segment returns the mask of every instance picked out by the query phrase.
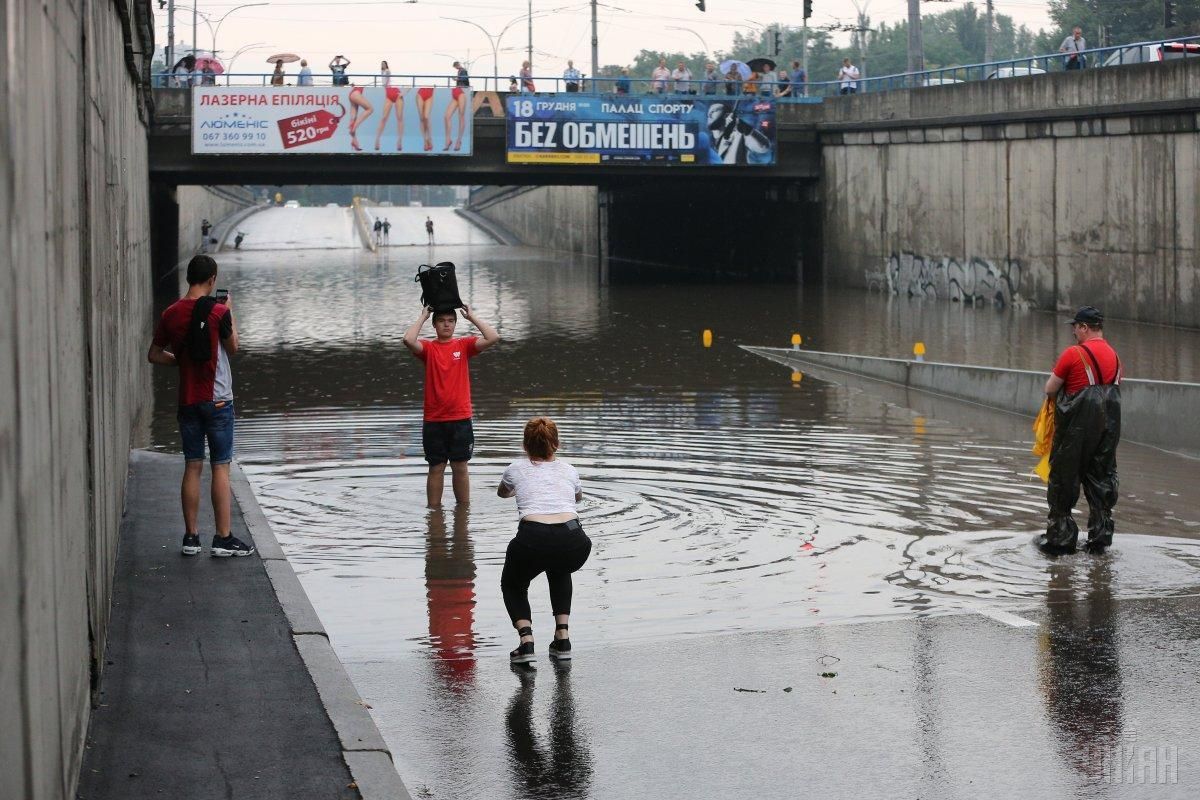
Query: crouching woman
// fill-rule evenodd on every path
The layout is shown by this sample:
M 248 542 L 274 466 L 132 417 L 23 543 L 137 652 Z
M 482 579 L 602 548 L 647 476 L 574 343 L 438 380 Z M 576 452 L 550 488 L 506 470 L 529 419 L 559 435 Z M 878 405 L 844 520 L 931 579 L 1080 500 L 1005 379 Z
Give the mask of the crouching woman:
M 505 469 L 497 493 L 502 498 L 515 497 L 520 521 L 517 533 L 508 546 L 501 578 L 501 587 L 506 608 L 520 638 L 519 647 L 510 652 L 510 661 L 516 665 L 535 661 L 533 635 L 528 591 L 531 581 L 542 573 L 546 574 L 555 625 L 555 636 L 548 649 L 549 657 L 555 660 L 568 660 L 572 657 L 568 623 L 571 610 L 573 588 L 571 575 L 583 566 L 590 554 L 591 544 L 578 519 L 576 505 L 582 497 L 581 483 L 576 468 L 555 457 L 559 446 L 558 430 L 554 422 L 547 417 L 536 417 L 527 423 L 524 430 L 525 457 L 514 462 Z

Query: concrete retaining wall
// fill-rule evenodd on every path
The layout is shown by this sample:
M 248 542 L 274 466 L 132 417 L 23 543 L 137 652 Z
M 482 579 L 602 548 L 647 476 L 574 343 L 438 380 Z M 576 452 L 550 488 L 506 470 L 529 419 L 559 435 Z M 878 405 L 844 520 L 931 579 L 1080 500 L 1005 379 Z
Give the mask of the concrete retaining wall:
M 777 348 L 744 347 L 749 351 L 801 369 L 813 367 L 875 379 L 917 390 L 1028 416 L 1032 420 L 1040 407 L 1048 373 L 953 364 L 934 363 L 847 354 Z M 1129 379 L 1122 381 L 1122 439 L 1200 459 L 1200 428 L 1189 423 L 1200 415 L 1200 384 Z
M 253 204 L 254 200 L 252 193 L 242 187 L 223 187 L 181 186 L 176 189 L 176 199 L 179 210 L 179 244 L 178 261 L 184 261 L 199 251 L 201 239 L 201 222 L 206 218 L 215 226 L 223 219 Z
M 151 321 L 146 95 L 136 80 L 149 69 L 139 55 L 153 52 L 148 3 L 43 0 L 8 4 L 0 16 L 0 38 L 7 43 L 0 72 L 0 217 L 6 220 L 0 276 L 0 521 L 0 718 L 0 797 L 37 800 L 73 798 L 90 707 L 89 694 L 103 651 L 129 449 L 148 417 L 150 390 L 145 352 Z
M 599 255 L 599 224 L 598 189 L 593 186 L 543 186 L 539 187 L 490 187 L 472 194 L 470 210 L 500 225 L 514 234 L 526 245 L 589 255 Z
M 966 302 L 1023 303 L 1050 310 L 1097 304 L 1111 317 L 1200 328 L 1200 59 L 868 95 L 828 103 L 822 123 L 825 275 L 833 283 Z

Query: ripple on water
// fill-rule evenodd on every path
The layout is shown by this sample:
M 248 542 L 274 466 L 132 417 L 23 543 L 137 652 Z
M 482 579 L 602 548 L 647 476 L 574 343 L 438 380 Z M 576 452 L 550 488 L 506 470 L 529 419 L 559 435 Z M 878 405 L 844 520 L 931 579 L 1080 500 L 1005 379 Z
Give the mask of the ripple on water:
M 604 414 L 556 412 L 561 428 L 570 435 L 568 458 L 583 475 L 586 496 L 580 512 L 595 547 L 579 580 L 581 597 L 602 616 L 589 621 L 597 637 L 615 639 L 836 623 L 903 614 L 953 613 L 983 601 L 1026 605 L 1047 597 L 1047 562 L 1028 543 L 1044 514 L 1043 485 L 1014 478 L 1029 460 L 1022 449 L 972 440 L 967 432 L 943 425 L 914 438 L 909 427 L 860 418 L 838 425 L 784 421 L 769 432 L 747 425 L 698 426 L 688 418 L 634 427 L 628 422 L 649 407 L 644 397 L 627 406 L 610 398 Z M 437 573 L 463 574 L 473 629 L 453 633 L 444 653 L 503 646 L 496 636 L 475 633 L 506 631 L 499 600 L 499 569 L 515 523 L 511 502 L 497 499 L 491 490 L 512 454 L 514 420 L 477 420 L 477 456 L 472 462 L 473 506 L 460 532 L 443 516 L 438 530 L 421 504 L 426 468 L 421 456 L 417 412 L 374 407 L 256 416 L 239 430 L 243 458 L 285 546 L 309 585 L 323 586 L 322 614 L 333 614 L 368 652 L 393 652 L 400 640 L 418 648 L 440 646 Z M 1171 594 L 1195 585 L 1200 555 L 1187 540 L 1122 537 L 1113 589 L 1129 593 Z

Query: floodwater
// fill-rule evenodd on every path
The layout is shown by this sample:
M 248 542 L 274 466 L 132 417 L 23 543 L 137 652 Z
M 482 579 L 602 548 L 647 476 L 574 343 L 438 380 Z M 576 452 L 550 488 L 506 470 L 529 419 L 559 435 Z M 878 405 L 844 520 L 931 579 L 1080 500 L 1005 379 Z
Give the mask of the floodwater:
M 646 731 L 688 749 L 687 730 L 706 701 L 683 690 L 690 712 L 612 720 L 605 707 L 648 708 L 672 685 L 671 670 L 694 671 L 733 634 L 770 636 L 798 632 L 1045 605 L 1054 592 L 1088 596 L 1086 575 L 1055 584 L 1050 564 L 1028 544 L 1044 520 L 1044 488 L 1028 475 L 1035 461 L 1024 421 L 1000 436 L 995 428 L 933 418 L 865 392 L 801 376 L 738 349 L 739 344 L 785 345 L 794 331 L 813 349 L 902 357 L 923 340 L 929 359 L 1047 370 L 1069 335 L 1059 316 L 785 286 L 597 286 L 595 264 L 559 253 L 487 245 L 397 248 L 381 255 L 345 250 L 222 253 L 222 282 L 233 294 L 243 351 L 233 362 L 238 418 L 236 454 L 352 677 L 392 747 L 402 776 L 417 797 L 631 796 L 649 786 L 661 797 L 727 797 L 748 786 L 762 797 L 795 797 L 795 785 L 740 774 L 715 751 L 710 759 L 688 759 L 685 776 Z M 558 420 L 564 457 L 578 468 L 585 488 L 581 517 L 595 549 L 577 578 L 572 632 L 578 654 L 574 672 L 510 673 L 506 653 L 516 643 L 499 597 L 499 570 L 516 522 L 514 502 L 494 496 L 499 473 L 519 454 L 523 422 L 540 413 Z M 472 362 L 476 441 L 470 510 L 443 511 L 426 510 L 420 437 L 422 370 L 400 341 L 418 309 L 417 263 L 454 260 L 463 297 L 501 332 L 502 344 Z M 1200 473 L 1195 462 L 1123 446 L 1123 495 L 1117 510 L 1119 540 L 1104 570 L 1110 597 L 1162 599 L 1192 594 L 1200 582 L 1200 507 L 1186 494 Z M 1116 322 L 1108 330 L 1132 377 L 1200 381 L 1200 334 Z M 159 370 L 155 446 L 177 451 L 170 375 Z M 531 594 L 540 649 L 552 631 L 544 582 Z M 762 730 L 747 735 L 789 760 L 789 740 Z M 615 694 L 581 697 L 570 688 L 589 682 Z M 647 656 L 667 688 L 633 666 Z M 588 663 L 615 669 L 589 678 Z M 591 722 L 575 717 L 582 703 Z

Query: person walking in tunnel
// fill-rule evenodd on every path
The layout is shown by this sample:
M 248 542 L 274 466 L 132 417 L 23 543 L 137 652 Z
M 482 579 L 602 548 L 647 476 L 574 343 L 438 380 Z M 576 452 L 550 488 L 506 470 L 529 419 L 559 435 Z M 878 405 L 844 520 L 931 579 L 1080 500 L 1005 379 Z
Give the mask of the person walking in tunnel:
M 548 648 L 551 660 L 568 660 L 572 658 L 569 627 L 573 590 L 571 575 L 583 566 L 590 554 L 591 544 L 578 519 L 577 504 L 582 498 L 581 482 L 575 467 L 555 457 L 560 445 L 557 425 L 548 417 L 536 417 L 527 422 L 523 436 L 524 457 L 510 464 L 503 473 L 496 494 L 502 498 L 515 497 L 520 521 L 517 533 L 508 545 L 501 577 L 501 588 L 506 609 L 519 636 L 519 646 L 510 653 L 510 663 L 522 664 L 535 661 L 534 643 L 528 589 L 532 580 L 542 573 L 546 574 L 555 624 L 555 636 Z
M 1116 456 L 1121 426 L 1120 390 L 1123 368 L 1117 353 L 1104 338 L 1102 313 L 1095 307 L 1085 306 L 1079 309 L 1070 323 L 1076 344 L 1064 349 L 1043 389 L 1049 401 L 1055 403 L 1055 423 L 1047 495 L 1049 510 L 1047 531 L 1035 540 L 1038 547 L 1049 554 L 1071 553 L 1076 549 L 1078 530 L 1072 511 L 1082 486 L 1089 508 L 1087 549 L 1092 552 L 1101 552 L 1112 543 L 1114 528 L 1112 510 L 1118 499 Z
M 470 382 L 468 361 L 495 345 L 501 337 L 491 325 L 475 316 L 469 306 L 462 306 L 463 317 L 478 328 L 482 336 L 453 337 L 458 316 L 454 309 L 434 311 L 425 306 L 419 317 L 404 334 L 404 344 L 413 355 L 425 364 L 423 443 L 424 454 L 429 467 L 427 478 L 427 504 L 429 508 L 441 508 L 444 489 L 444 473 L 448 462 L 452 472 L 452 487 L 456 503 L 461 506 L 469 504 L 470 493 L 468 463 L 473 454 L 474 444 Z M 432 316 L 436 338 L 431 340 L 418 339 L 423 323 Z
M 206 441 L 211 465 L 211 498 L 216 529 L 210 551 L 213 557 L 248 556 L 255 550 L 232 535 L 230 473 L 234 440 L 234 401 L 229 357 L 238 352 L 239 340 L 229 296 L 213 297 L 219 266 L 209 255 L 196 255 L 187 266 L 188 291 L 185 296 L 168 307 L 159 318 L 147 356 L 152 364 L 178 368 L 179 380 L 177 417 L 185 462 L 180 496 L 185 530 L 181 551 L 186 557 L 199 554 L 202 548 L 197 529 L 202 475 Z

